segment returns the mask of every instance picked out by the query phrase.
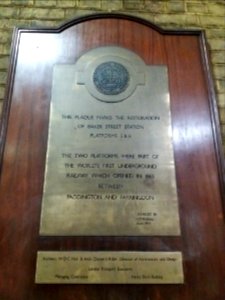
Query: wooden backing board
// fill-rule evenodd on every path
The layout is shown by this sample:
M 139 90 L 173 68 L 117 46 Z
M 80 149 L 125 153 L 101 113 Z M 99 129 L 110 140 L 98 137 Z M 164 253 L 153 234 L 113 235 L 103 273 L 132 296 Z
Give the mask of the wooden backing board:
M 146 21 L 130 16 L 111 14 L 85 16 L 71 21 L 55 29 L 16 29 L 14 33 L 10 69 L 1 125 L 1 136 L 0 229 L 0 300 L 38 300 L 42 299 L 67 300 L 103 300 L 107 299 L 136 300 L 158 299 L 163 300 L 222 300 L 225 294 L 225 237 L 223 207 L 223 162 L 215 97 L 210 73 L 204 34 L 200 31 L 165 31 Z M 181 228 L 181 237 L 159 237 L 155 236 L 143 237 L 39 237 L 39 227 L 45 164 L 53 66 L 57 63 L 73 64 L 81 54 L 92 48 L 111 45 L 124 47 L 138 54 L 149 65 L 168 65 L 173 135 Z M 123 251 L 181 251 L 183 255 L 184 275 L 185 284 L 181 285 L 59 285 L 36 285 L 34 282 L 37 251 L 63 251 L 102 251 L 106 250 Z

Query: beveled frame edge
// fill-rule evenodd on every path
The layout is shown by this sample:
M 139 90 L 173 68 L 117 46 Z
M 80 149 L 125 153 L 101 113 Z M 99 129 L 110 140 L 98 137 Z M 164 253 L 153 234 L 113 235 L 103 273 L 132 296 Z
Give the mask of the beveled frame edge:
M 220 130 L 219 116 L 215 90 L 212 75 L 212 71 L 205 34 L 204 30 L 198 29 L 163 29 L 151 22 L 136 16 L 119 13 L 95 13 L 75 18 L 64 22 L 62 24 L 56 27 L 15 27 L 13 32 L 8 73 L 1 117 L 0 122 L 0 179 L 1 177 L 1 170 L 5 145 L 7 132 L 8 122 L 10 111 L 12 94 L 14 83 L 15 70 L 16 66 L 19 42 L 21 33 L 59 33 L 77 24 L 91 20 L 102 19 L 120 19 L 132 21 L 149 27 L 163 35 L 194 35 L 199 37 L 200 46 L 204 72 L 205 77 L 207 84 L 209 105 L 211 120 L 217 163 L 221 194 L 224 215 L 225 217 L 225 173 L 224 156 L 222 146 L 222 142 Z
M 6 85 L 3 102 L 2 110 L 0 118 L 0 180 L 1 178 L 3 157 L 6 140 L 7 131 L 8 125 L 8 121 L 10 112 L 11 102 L 12 92 L 14 84 L 15 69 L 16 67 L 18 49 L 19 39 L 19 29 L 15 27 L 13 31 L 12 38 L 12 40 L 10 52 L 10 56 L 8 72 L 7 76 Z
M 222 144 L 222 137 L 220 127 L 219 115 L 216 95 L 213 78 L 212 77 L 212 64 L 209 58 L 210 57 L 209 52 L 209 47 L 206 39 L 206 35 L 204 29 L 200 34 L 200 41 L 201 53 L 205 77 L 207 85 L 210 114 L 212 127 L 214 143 L 216 155 L 218 172 L 220 187 L 221 196 L 224 221 L 225 221 L 225 165 L 224 154 Z

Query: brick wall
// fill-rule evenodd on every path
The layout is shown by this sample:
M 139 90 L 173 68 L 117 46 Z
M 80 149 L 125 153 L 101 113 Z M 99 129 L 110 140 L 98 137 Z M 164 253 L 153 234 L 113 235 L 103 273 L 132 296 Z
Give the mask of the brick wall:
M 62 22 L 73 17 L 100 11 L 115 12 L 122 12 L 127 13 L 144 18 L 155 23 L 164 28 L 178 29 L 177 28 L 205 29 L 207 38 L 210 48 L 210 54 L 213 67 L 213 77 L 217 95 L 221 126 L 224 149 L 225 150 L 225 0 L 140 0 L 0 0 L 0 104 L 1 106 L 4 94 L 10 47 L 13 26 L 51 26 L 58 25 Z

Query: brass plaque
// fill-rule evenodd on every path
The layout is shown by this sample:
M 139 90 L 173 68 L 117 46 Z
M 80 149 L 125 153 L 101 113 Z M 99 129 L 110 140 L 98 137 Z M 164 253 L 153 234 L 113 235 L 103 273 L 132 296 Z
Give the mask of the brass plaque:
M 36 278 L 35 282 L 41 284 L 41 283 L 68 284 L 72 283 L 91 284 L 114 284 L 118 283 L 135 284 L 180 284 L 184 281 L 183 277 L 182 256 L 180 252 L 93 252 L 64 252 L 57 252 L 39 251 L 37 259 Z
M 104 47 L 94 49 L 82 55 L 74 65 L 55 65 L 54 69 L 49 127 L 48 143 L 40 231 L 40 235 L 175 235 L 180 235 L 177 194 L 172 139 L 172 134 L 167 66 L 149 66 L 136 54 L 123 48 L 117 47 Z

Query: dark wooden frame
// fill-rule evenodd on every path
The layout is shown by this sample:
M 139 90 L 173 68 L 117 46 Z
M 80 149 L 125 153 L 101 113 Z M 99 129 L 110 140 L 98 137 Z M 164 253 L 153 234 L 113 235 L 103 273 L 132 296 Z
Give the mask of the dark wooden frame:
M 153 24 L 145 20 L 131 16 L 120 14 L 107 13 L 86 16 L 71 20 L 58 27 L 53 29 L 49 28 L 17 28 L 14 30 L 13 39 L 11 50 L 11 56 L 9 72 L 1 122 L 0 135 L 0 161 L 1 169 L 3 170 L 5 148 L 10 115 L 17 62 L 17 58 L 20 45 L 20 36 L 24 33 L 42 33 L 59 34 L 72 27 L 89 21 L 102 20 L 117 20 L 133 22 L 147 27 L 165 37 L 179 36 L 182 37 L 197 37 L 199 44 L 201 60 L 201 64 L 204 72 L 203 79 L 206 83 L 207 89 L 207 103 L 210 113 L 210 120 L 207 121 L 211 123 L 213 142 L 218 173 L 217 173 L 220 191 L 220 201 L 224 201 L 225 183 L 224 163 L 217 106 L 208 53 L 206 40 L 204 32 L 200 30 L 164 30 Z M 224 278 L 219 278 L 220 283 L 218 292 L 207 291 L 205 287 L 199 287 L 196 293 L 187 290 L 183 291 L 184 287 L 164 286 L 157 285 L 148 287 L 138 286 L 128 287 L 124 286 L 110 287 L 112 286 L 99 287 L 95 286 L 91 287 L 74 286 L 62 287 L 56 286 L 34 287 L 30 282 L 30 291 L 26 292 L 18 287 L 13 290 L 13 286 L 9 285 L 8 294 L 3 293 L 7 288 L 0 285 L 0 296 L 5 300 L 14 299 L 16 298 L 22 300 L 24 296 L 28 299 L 51 299 L 53 296 L 56 299 L 88 299 L 112 299 L 110 295 L 114 295 L 114 299 L 138 299 L 143 300 L 159 295 L 157 299 L 180 299 L 189 300 L 192 294 L 194 300 L 198 300 L 202 297 L 206 300 L 222 300 L 225 289 L 221 283 Z M 159 237 L 151 237 L 148 243 L 145 237 L 138 237 L 134 238 L 124 237 L 91 237 L 93 238 L 83 237 L 77 238 L 77 242 L 74 243 L 74 237 L 37 237 L 38 231 L 32 231 L 36 236 L 33 246 L 35 249 L 31 250 L 33 254 L 36 250 L 36 246 L 40 250 L 54 250 L 61 249 L 61 245 L 70 245 L 65 247 L 66 250 L 76 245 L 76 250 L 106 250 L 116 242 L 116 250 L 143 250 L 150 251 L 155 249 L 154 245 L 158 245 L 161 250 L 165 251 L 168 245 L 171 250 L 184 249 L 190 241 L 184 240 L 182 241 L 178 238 L 165 237 L 162 239 Z M 220 228 L 219 244 L 225 249 L 224 243 L 221 239 L 222 231 L 224 232 L 224 220 L 219 220 L 213 224 L 219 224 Z M 191 262 L 186 262 L 185 273 L 186 278 L 195 272 L 194 266 L 191 266 Z M 0 246 L 3 250 L 2 255 L 9 251 L 9 242 L 6 242 Z M 215 266 L 220 269 L 217 276 L 224 274 L 223 268 L 224 264 Z M 0 238 L 4 241 L 4 234 L 8 230 L 0 228 Z M 195 284 L 200 284 L 200 282 L 192 282 L 189 277 L 189 288 L 194 288 Z M 80 298 L 72 298 L 73 291 L 77 292 Z M 3 223 L 0 226 L 8 226 L 3 220 L 4 210 L 2 216 Z M 35 257 L 31 258 L 33 266 L 35 262 Z M 215 294 L 215 299 L 208 298 Z M 186 213 L 181 206 L 182 214 Z M 223 218 L 221 209 L 221 214 L 218 218 Z M 210 270 L 210 266 L 204 269 Z M 0 281 L 2 275 L 0 270 Z M 173 298 L 162 298 L 167 296 Z M 0 197 L 5 197 L 1 193 Z M 206 212 L 208 217 L 210 212 Z M 217 216 L 212 216 L 217 220 Z M 105 245 L 100 245 L 102 241 Z M 2 171 L 0 176 L 3 177 Z M 12 292 L 9 291 L 11 286 Z M 223 249 L 219 249 L 220 253 Z M 12 282 L 15 282 L 15 277 Z M 177 164 L 181 162 L 176 161 Z

